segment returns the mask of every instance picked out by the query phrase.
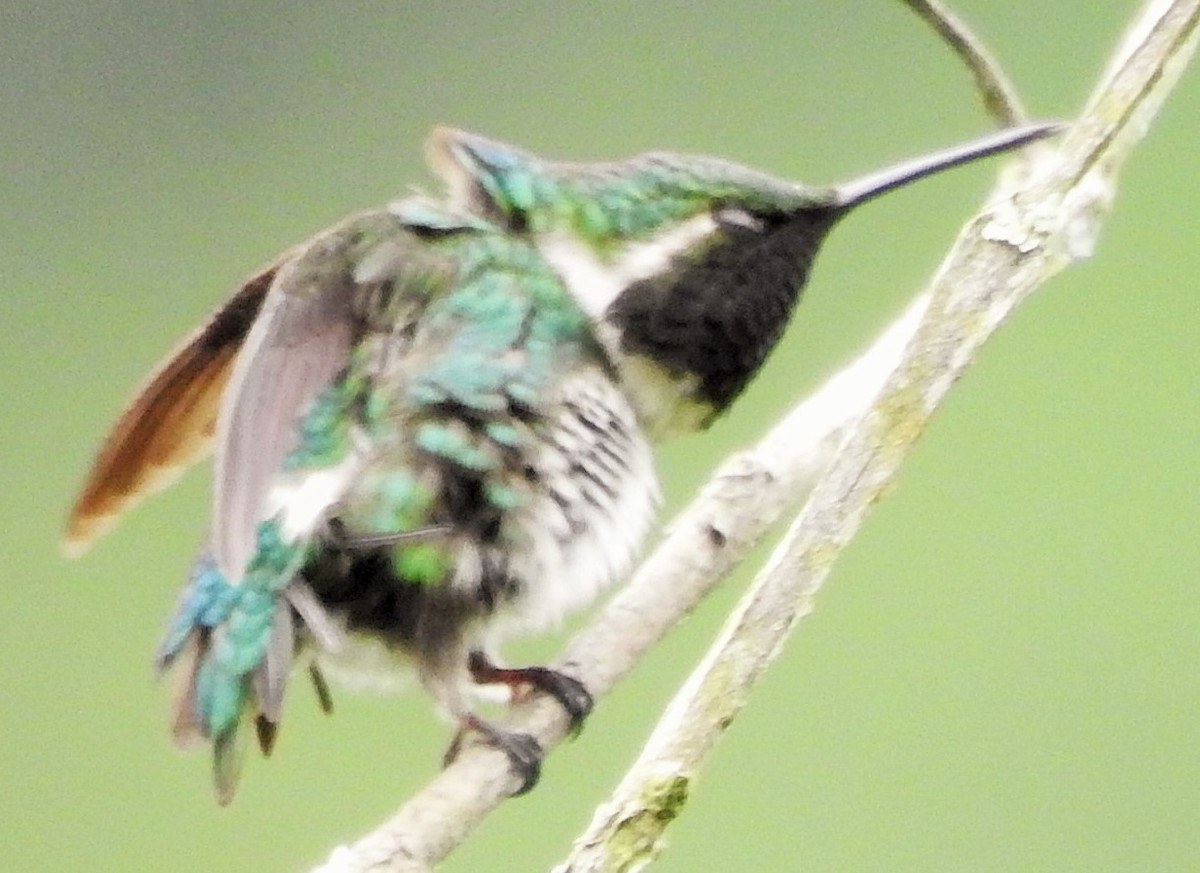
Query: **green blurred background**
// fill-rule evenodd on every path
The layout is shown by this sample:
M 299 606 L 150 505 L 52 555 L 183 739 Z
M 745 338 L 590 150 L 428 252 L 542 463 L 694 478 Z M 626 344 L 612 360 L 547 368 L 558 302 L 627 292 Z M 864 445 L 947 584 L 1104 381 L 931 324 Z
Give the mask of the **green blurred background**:
M 0 131 L 6 453 L 0 499 L 5 584 L 0 589 L 0 859 L 14 871 L 288 871 L 301 869 L 374 824 L 433 773 L 448 735 L 420 693 L 392 699 L 339 694 L 336 718 L 321 717 L 304 687 L 293 697 L 274 759 L 250 761 L 236 804 L 219 810 L 210 796 L 206 756 L 174 753 L 165 732 L 166 689 L 153 679 L 149 657 L 206 520 L 206 474 L 198 472 L 139 510 L 81 563 L 60 559 L 55 538 L 68 503 L 106 427 L 146 370 L 250 269 L 343 214 L 427 183 L 420 143 L 434 122 L 456 123 L 560 158 L 614 158 L 652 147 L 723 155 L 786 176 L 825 183 L 986 129 L 963 69 L 899 3 L 140 3 L 12 4 L 0 14 Z M 1200 865 L 1200 606 L 1195 457 L 1200 434 L 1195 143 L 1200 134 L 1200 83 L 1193 69 L 1130 164 L 1095 258 L 1051 282 L 1008 323 L 956 391 L 822 593 L 818 606 L 717 751 L 656 870 L 1182 870 Z M 727 421 L 663 450 L 661 473 L 676 508 L 721 455 L 755 437 L 783 408 L 861 346 L 914 293 L 989 184 L 995 162 L 927 182 L 873 205 L 838 229 L 822 254 L 800 318 L 768 368 Z M 505 806 L 444 866 L 447 871 L 547 870 L 636 754 L 657 714 L 714 634 L 745 578 L 701 607 L 597 710 L 580 740 L 554 754 L 535 793 Z M 1066 0 L 1050 3 L 958 2 L 1010 69 L 1036 114 L 1070 116 L 1081 104 L 1136 3 Z M 522 658 L 552 654 L 558 639 L 514 647 Z

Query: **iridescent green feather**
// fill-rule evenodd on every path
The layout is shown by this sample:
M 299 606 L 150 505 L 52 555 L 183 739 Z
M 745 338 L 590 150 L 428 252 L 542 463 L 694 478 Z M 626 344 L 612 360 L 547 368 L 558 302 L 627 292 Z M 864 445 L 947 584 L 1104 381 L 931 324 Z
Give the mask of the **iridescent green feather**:
M 577 165 L 546 161 L 517 148 L 473 134 L 454 132 L 450 137 L 449 151 L 457 165 L 485 192 L 488 200 L 523 230 L 536 235 L 555 230 L 569 231 L 602 253 L 627 241 L 647 239 L 727 203 L 747 212 L 769 215 L 789 215 L 803 209 L 835 204 L 836 192 L 828 188 L 811 188 L 781 180 L 721 159 L 652 152 L 620 163 Z
M 276 519 L 261 523 L 258 532 L 258 548 L 241 582 L 236 587 L 236 597 L 203 661 L 198 667 L 196 679 L 195 704 L 205 734 L 214 738 L 223 736 L 236 728 L 246 706 L 250 689 L 250 675 L 261 663 L 266 653 L 275 611 L 280 608 L 288 608 L 281 600 L 281 591 L 297 575 L 307 556 L 308 544 L 304 541 L 287 542 L 283 539 Z

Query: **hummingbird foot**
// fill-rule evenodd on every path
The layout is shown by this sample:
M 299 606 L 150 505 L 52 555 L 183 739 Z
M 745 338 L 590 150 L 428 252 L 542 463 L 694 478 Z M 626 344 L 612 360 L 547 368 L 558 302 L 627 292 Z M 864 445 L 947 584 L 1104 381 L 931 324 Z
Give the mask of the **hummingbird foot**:
M 468 660 L 468 668 L 473 681 L 482 684 L 504 684 L 514 689 L 518 694 L 532 689 L 552 696 L 569 716 L 569 736 L 577 736 L 594 705 L 594 699 L 582 682 L 561 672 L 545 667 L 534 666 L 515 668 L 500 667 L 492 663 L 482 651 L 472 651 Z
M 544 751 L 540 743 L 532 735 L 504 730 L 470 712 L 461 718 L 459 728 L 443 758 L 443 765 L 447 766 L 455 760 L 463 747 L 465 735 L 469 732 L 477 733 L 490 745 L 505 753 L 515 774 L 520 778 L 521 783 L 512 796 L 520 796 L 531 790 L 539 780 Z

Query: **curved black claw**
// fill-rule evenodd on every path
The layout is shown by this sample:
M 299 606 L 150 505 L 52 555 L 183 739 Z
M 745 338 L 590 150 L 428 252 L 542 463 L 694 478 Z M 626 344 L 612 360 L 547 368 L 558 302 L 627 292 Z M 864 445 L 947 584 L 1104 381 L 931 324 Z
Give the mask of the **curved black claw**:
M 446 767 L 456 758 L 462 748 L 464 734 L 468 731 L 475 731 L 490 745 L 505 753 L 515 774 L 521 779 L 521 783 L 512 796 L 520 796 L 531 790 L 539 780 L 544 751 L 540 743 L 530 734 L 506 731 L 474 715 L 463 718 L 459 729 L 443 757 L 443 762 Z
M 547 668 L 527 668 L 526 681 L 535 688 L 553 697 L 569 716 L 569 734 L 573 737 L 579 734 L 587 717 L 594 707 L 594 699 L 582 682 L 566 674 Z
M 586 718 L 593 709 L 594 699 L 582 682 L 561 672 L 549 668 L 536 666 L 517 668 L 505 668 L 492 664 L 482 652 L 475 651 L 470 654 L 468 665 L 472 679 L 482 684 L 504 684 L 511 687 L 524 686 L 543 692 L 554 698 L 568 715 L 570 722 L 569 734 L 574 737 L 579 733 Z
M 505 752 L 515 773 L 520 777 L 521 783 L 512 796 L 520 796 L 530 791 L 539 781 L 544 751 L 540 743 L 532 735 L 512 732 L 500 732 L 488 741 Z

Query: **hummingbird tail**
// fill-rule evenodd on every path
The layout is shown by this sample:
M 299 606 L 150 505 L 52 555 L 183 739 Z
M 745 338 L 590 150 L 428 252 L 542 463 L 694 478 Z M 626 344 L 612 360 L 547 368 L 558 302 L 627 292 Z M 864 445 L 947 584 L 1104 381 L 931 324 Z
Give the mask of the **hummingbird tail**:
M 204 677 L 212 660 L 212 632 L 205 628 L 196 628 L 172 658 L 172 665 L 180 674 L 179 688 L 172 706 L 171 737 L 178 748 L 193 749 L 211 740 L 213 752 L 213 772 L 214 790 L 218 803 L 223 806 L 231 802 L 237 787 L 245 755 L 247 731 L 243 729 L 254 707 L 243 687 L 238 692 L 242 700 L 232 722 L 213 735 L 200 690 L 205 681 Z M 271 730 L 268 742 L 273 742 L 275 733 Z M 264 732 L 260 726 L 259 733 L 261 738 Z
M 160 670 L 178 665 L 183 684 L 175 699 L 171 732 L 177 745 L 188 747 L 205 738 L 212 743 L 214 781 L 218 802 L 225 805 L 233 798 L 247 745 L 248 725 L 254 723 L 261 752 L 269 754 L 273 746 L 296 645 L 293 610 L 286 594 L 289 586 L 271 586 L 249 577 L 236 586 L 225 580 L 208 553 L 203 551 L 193 570 L 156 659 Z

